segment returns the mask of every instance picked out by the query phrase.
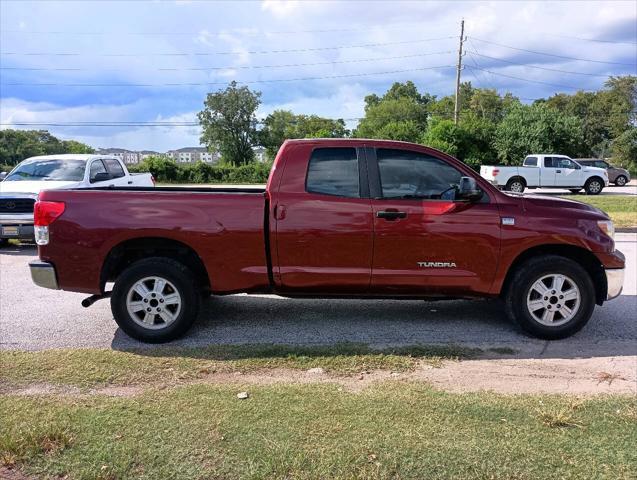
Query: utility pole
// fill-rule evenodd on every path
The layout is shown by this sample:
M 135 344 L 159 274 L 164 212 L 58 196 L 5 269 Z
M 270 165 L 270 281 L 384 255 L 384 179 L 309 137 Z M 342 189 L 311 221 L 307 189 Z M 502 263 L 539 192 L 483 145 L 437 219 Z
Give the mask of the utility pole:
M 456 82 L 455 97 L 454 120 L 454 124 L 458 124 L 459 119 L 460 99 L 460 81 L 462 66 L 463 49 L 464 35 L 464 18 L 461 22 L 461 27 L 458 58 Z

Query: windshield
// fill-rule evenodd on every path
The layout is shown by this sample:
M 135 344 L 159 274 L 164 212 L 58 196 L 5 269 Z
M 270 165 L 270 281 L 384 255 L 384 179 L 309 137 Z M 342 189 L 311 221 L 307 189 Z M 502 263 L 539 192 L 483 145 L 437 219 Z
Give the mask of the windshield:
M 32 180 L 59 181 L 79 181 L 83 180 L 84 176 L 86 160 L 60 160 L 52 159 L 50 160 L 36 160 L 24 162 L 17 167 L 11 174 L 6 177 L 4 181 L 28 181 Z

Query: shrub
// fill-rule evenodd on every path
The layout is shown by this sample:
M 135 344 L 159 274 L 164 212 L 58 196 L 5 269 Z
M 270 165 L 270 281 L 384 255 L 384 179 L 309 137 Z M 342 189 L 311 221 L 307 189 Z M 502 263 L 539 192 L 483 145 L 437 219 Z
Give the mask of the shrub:
M 216 183 L 266 183 L 272 162 L 260 163 L 254 162 L 238 166 L 223 163 L 214 165 L 203 162 L 180 164 L 169 158 L 161 157 L 149 157 L 142 162 L 129 168 L 130 172 L 151 172 L 157 181 L 163 183 L 191 183 L 195 184 Z

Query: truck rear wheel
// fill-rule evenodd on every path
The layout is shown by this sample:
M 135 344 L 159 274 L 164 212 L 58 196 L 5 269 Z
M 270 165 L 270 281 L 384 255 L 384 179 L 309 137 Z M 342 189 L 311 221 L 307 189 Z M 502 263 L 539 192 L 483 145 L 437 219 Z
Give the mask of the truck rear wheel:
M 593 177 L 588 179 L 584 187 L 585 191 L 587 195 L 598 195 L 602 191 L 604 187 L 604 183 L 602 179 L 597 177 Z
M 566 338 L 583 328 L 591 317 L 595 304 L 595 289 L 589 274 L 577 263 L 564 257 L 553 255 L 545 255 L 528 261 L 518 268 L 509 284 L 505 297 L 506 309 L 510 318 L 516 322 L 526 331 L 536 337 L 549 340 Z
M 123 331 L 133 338 L 150 343 L 161 343 L 173 340 L 184 334 L 196 319 L 199 309 L 200 296 L 192 272 L 182 264 L 171 259 L 159 257 L 151 257 L 134 263 L 120 274 L 115 283 L 111 298 L 111 309 L 116 322 Z
M 524 181 L 520 178 L 513 178 L 507 182 L 505 190 L 510 191 L 517 193 L 523 193 L 524 191 L 526 186 Z

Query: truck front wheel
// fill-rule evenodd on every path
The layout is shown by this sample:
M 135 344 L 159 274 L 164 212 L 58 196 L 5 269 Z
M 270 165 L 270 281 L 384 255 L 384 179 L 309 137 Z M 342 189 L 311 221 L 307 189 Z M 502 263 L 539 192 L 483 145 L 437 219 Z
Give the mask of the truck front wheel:
M 197 317 L 200 299 L 197 286 L 189 269 L 182 264 L 169 258 L 153 257 L 135 262 L 120 274 L 115 283 L 111 298 L 111 309 L 116 322 L 122 330 L 130 336 L 141 341 L 151 343 L 163 343 L 177 338 L 185 333 Z
M 591 195 L 598 195 L 604 189 L 604 184 L 603 180 L 597 177 L 591 177 L 586 183 L 584 187 L 586 194 Z
M 515 321 L 526 331 L 536 337 L 549 340 L 566 338 L 583 328 L 591 317 L 595 303 L 595 290 L 590 275 L 577 263 L 567 258 L 553 255 L 545 255 L 530 260 L 519 267 L 514 274 L 505 294 L 506 309 L 510 318 Z
M 506 190 L 511 191 L 517 193 L 523 193 L 525 189 L 525 183 L 522 179 L 518 178 L 514 178 L 510 180 L 509 180 L 506 185 Z

